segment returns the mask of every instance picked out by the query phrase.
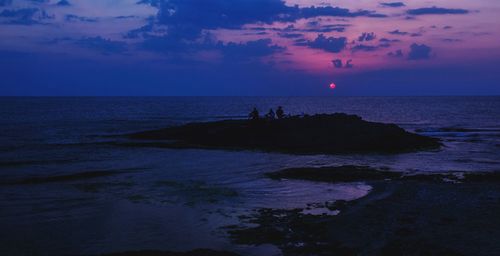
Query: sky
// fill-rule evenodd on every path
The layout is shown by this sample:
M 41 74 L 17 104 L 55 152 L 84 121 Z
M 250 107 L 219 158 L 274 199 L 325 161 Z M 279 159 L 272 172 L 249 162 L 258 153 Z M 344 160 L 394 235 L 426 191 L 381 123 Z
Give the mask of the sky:
M 0 95 L 37 96 L 222 96 L 232 95 L 255 96 L 302 96 L 321 95 L 358 96 L 427 95 L 500 95 L 500 0 L 406 0 L 400 1 L 344 0 L 46 0 L 0 0 Z M 336 84 L 335 89 L 330 89 L 331 82 Z

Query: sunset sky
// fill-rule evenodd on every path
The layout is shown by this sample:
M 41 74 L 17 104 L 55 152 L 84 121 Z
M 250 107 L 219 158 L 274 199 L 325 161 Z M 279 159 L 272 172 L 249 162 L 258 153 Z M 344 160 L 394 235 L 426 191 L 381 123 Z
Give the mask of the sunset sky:
M 0 0 L 0 65 L 2 77 L 0 95 L 459 95 L 500 95 L 500 0 L 405 0 L 401 2 L 362 0 L 283 0 Z M 329 86 L 332 82 L 337 85 L 333 91 Z

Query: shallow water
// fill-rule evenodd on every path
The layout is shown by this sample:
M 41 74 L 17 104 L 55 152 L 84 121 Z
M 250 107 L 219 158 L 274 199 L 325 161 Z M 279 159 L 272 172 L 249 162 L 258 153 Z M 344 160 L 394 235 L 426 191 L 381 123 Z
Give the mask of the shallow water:
M 193 97 L 107 98 L 0 98 L 0 176 L 2 183 L 21 180 L 30 177 L 62 175 L 91 171 L 117 171 L 113 176 L 24 185 L 0 185 L 0 251 L 9 255 L 52 254 L 87 254 L 128 250 L 149 249 L 187 250 L 200 247 L 234 250 L 246 254 L 258 254 L 274 250 L 268 246 L 253 248 L 231 245 L 222 226 L 238 224 L 237 216 L 261 207 L 284 208 L 303 208 L 309 203 L 355 199 L 368 193 L 371 187 L 362 183 L 328 184 L 300 181 L 276 181 L 265 178 L 264 173 L 288 167 L 340 165 L 345 164 L 367 165 L 411 172 L 474 171 L 495 171 L 500 169 L 500 97 L 413 97 L 285 98 Z M 409 130 L 443 139 L 445 145 L 442 150 L 391 155 L 334 155 L 303 156 L 258 152 L 184 149 L 180 150 L 153 148 L 120 148 L 101 143 L 117 139 L 109 136 L 191 122 L 244 117 L 255 106 L 264 111 L 279 104 L 290 114 L 344 112 L 359 115 L 370 121 L 393 122 Z

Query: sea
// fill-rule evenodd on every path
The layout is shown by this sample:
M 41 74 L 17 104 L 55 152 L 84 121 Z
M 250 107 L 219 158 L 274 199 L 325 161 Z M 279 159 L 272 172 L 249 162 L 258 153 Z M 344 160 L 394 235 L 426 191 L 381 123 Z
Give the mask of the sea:
M 280 251 L 270 245 L 251 246 L 234 244 L 228 236 L 227 227 L 241 224 L 239 216 L 252 213 L 261 208 L 305 208 L 308 204 L 360 198 L 369 193 L 372 187 L 362 182 L 332 184 L 317 182 L 267 179 L 265 173 L 292 167 L 314 166 L 363 165 L 410 173 L 500 171 L 500 97 L 470 97 L 0 97 L 0 255 L 88 255 L 146 249 L 184 251 L 199 248 L 234 251 L 243 255 L 280 255 Z M 369 121 L 394 123 L 409 131 L 442 139 L 442 149 L 400 154 L 297 155 L 252 151 L 236 151 L 117 146 L 114 142 L 124 139 L 119 135 L 194 122 L 247 118 L 249 112 L 256 106 L 262 114 L 281 105 L 286 113 L 294 115 L 341 112 L 358 115 Z M 110 172 L 109 176 L 90 178 L 71 174 Z M 74 177 L 70 179 L 60 179 L 56 177 Z

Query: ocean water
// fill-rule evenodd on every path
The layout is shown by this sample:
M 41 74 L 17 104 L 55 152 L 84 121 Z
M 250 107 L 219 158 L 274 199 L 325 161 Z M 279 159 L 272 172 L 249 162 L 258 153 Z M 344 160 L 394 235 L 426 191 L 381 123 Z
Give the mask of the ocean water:
M 246 255 L 279 254 L 278 250 L 269 246 L 247 247 L 230 244 L 223 226 L 239 224 L 237 216 L 263 207 L 282 208 L 304 207 L 309 203 L 354 199 L 369 193 L 371 187 L 363 183 L 328 184 L 300 181 L 277 181 L 266 179 L 264 173 L 290 167 L 354 164 L 389 168 L 396 171 L 415 172 L 441 172 L 500 171 L 500 97 L 305 97 L 287 98 L 265 97 L 178 97 L 24 98 L 0 98 L 0 227 L 0 254 L 5 255 L 41 255 L 94 254 L 139 249 L 188 250 L 200 247 L 235 251 Z M 308 114 L 342 112 L 359 115 L 366 120 L 381 122 L 396 123 L 407 130 L 443 139 L 444 147 L 439 150 L 387 155 L 376 154 L 358 155 L 324 155 L 306 156 L 244 151 L 116 147 L 108 143 L 118 140 L 117 135 L 197 121 L 206 121 L 233 118 L 245 118 L 254 106 L 263 112 L 281 105 L 290 114 Z M 94 171 L 112 172 L 110 176 L 35 184 L 9 184 L 35 177 L 47 177 Z

